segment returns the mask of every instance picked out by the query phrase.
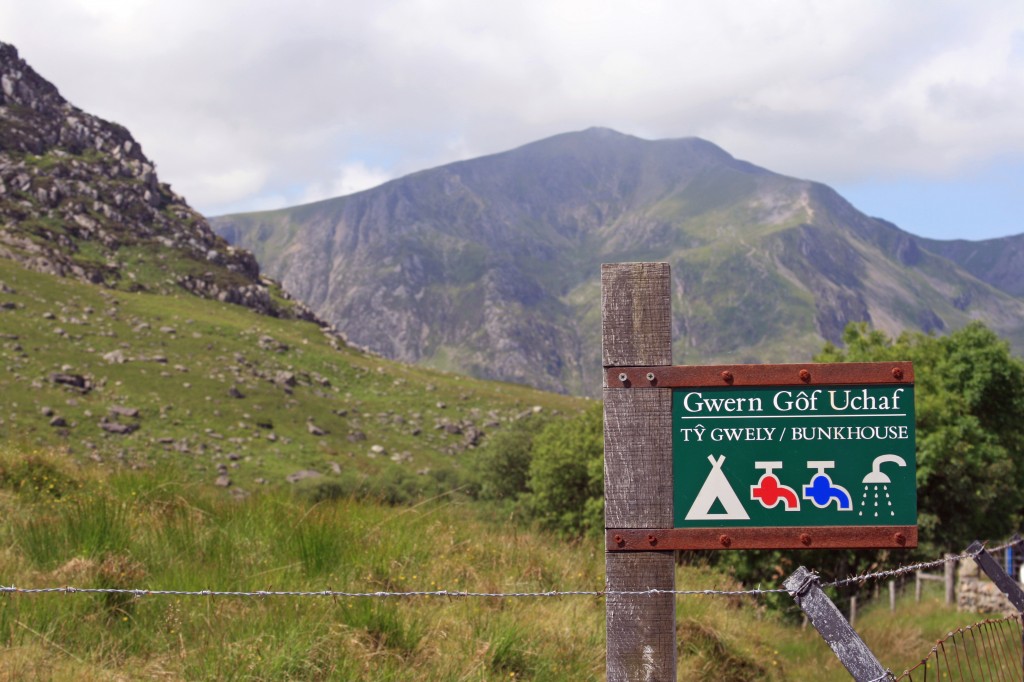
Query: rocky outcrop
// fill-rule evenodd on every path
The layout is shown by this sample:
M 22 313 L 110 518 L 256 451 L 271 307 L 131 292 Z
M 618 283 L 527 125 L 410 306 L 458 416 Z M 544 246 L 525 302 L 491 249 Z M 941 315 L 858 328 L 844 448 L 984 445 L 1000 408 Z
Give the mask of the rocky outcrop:
M 250 252 L 232 247 L 212 232 L 206 220 L 157 176 L 154 164 L 145 156 L 140 145 L 124 127 L 88 114 L 68 103 L 54 86 L 34 71 L 11 45 L 0 43 L 0 257 L 16 260 L 33 270 L 114 287 L 164 292 L 183 289 L 199 296 L 242 305 L 266 314 L 314 319 L 312 313 L 301 305 L 281 305 L 269 293 L 274 284 L 260 278 L 259 266 Z

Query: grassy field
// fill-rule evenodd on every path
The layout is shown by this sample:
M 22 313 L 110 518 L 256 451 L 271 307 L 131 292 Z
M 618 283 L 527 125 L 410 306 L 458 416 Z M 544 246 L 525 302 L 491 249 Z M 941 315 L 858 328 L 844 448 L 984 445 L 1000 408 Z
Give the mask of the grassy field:
M 78 465 L 66 455 L 47 451 L 23 452 L 4 446 L 0 460 L 0 583 L 24 588 L 54 586 L 233 591 L 287 590 L 528 592 L 603 589 L 603 552 L 597 540 L 574 541 L 510 523 L 489 508 L 448 496 L 404 508 L 348 499 L 318 502 L 278 485 L 238 501 L 205 484 L 181 481 L 171 470 L 111 471 Z M 595 680 L 604 678 L 604 601 L 595 597 L 523 598 L 382 598 L 150 596 L 47 594 L 5 596 L 0 601 L 0 675 L 5 679 L 79 679 Z M 680 597 L 678 603 L 679 679 L 754 680 L 841 680 L 849 678 L 816 632 L 748 597 Z M 938 588 L 930 586 L 921 605 L 902 598 L 894 615 L 885 604 L 862 609 L 857 628 L 884 664 L 901 671 L 925 655 L 937 636 L 979 618 L 943 606 Z M 705 566 L 680 566 L 677 581 L 679 589 L 736 588 L 730 577 Z

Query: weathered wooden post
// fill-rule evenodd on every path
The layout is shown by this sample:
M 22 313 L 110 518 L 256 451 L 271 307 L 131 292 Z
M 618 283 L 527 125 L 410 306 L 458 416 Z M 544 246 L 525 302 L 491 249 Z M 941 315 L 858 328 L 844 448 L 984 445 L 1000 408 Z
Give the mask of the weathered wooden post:
M 948 606 L 956 603 L 956 576 L 957 562 L 954 557 L 955 555 L 947 553 L 945 556 L 944 573 L 945 603 Z
M 673 507 L 671 409 L 672 389 L 649 386 L 608 385 L 606 370 L 604 387 L 605 529 L 663 529 L 673 527 Z M 607 646 L 606 653 L 608 681 L 675 681 L 676 675 L 675 595 L 618 595 L 615 591 L 675 590 L 675 567 L 672 550 L 662 551 L 606 552 L 606 607 Z M 604 368 L 671 365 L 671 277 L 668 263 L 624 263 L 602 265 L 602 356 Z

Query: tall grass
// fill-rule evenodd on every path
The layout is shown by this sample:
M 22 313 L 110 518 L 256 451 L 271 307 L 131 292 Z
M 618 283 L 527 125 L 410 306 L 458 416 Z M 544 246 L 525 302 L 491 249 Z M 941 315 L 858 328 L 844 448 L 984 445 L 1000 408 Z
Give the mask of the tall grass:
M 208 489 L 174 481 L 169 471 L 146 471 L 102 476 L 70 465 L 59 455 L 42 455 L 32 464 L 42 486 L 21 484 L 24 477 L 0 477 L 0 584 L 151 589 L 407 591 L 448 589 L 490 592 L 602 589 L 604 581 L 602 548 L 513 525 L 449 497 L 405 509 L 344 498 L 315 502 L 275 489 L 240 501 Z M 451 680 L 597 680 L 604 675 L 604 600 L 593 598 L 522 599 L 266 597 L 262 598 L 51 594 L 0 596 L 0 679 Z M 847 679 L 847 674 L 815 632 L 781 619 L 757 600 L 695 597 L 678 600 L 680 679 L 709 678 L 724 680 Z M 924 644 L 964 619 L 931 600 L 917 609 L 920 618 L 895 619 L 868 609 L 861 618 L 862 634 L 887 666 L 906 666 L 927 653 Z M 676 582 L 682 589 L 733 588 L 736 582 L 711 567 L 681 566 Z M 0 470 L 12 471 L 24 457 L 0 448 Z M 47 493 L 51 480 L 63 481 L 60 496 Z

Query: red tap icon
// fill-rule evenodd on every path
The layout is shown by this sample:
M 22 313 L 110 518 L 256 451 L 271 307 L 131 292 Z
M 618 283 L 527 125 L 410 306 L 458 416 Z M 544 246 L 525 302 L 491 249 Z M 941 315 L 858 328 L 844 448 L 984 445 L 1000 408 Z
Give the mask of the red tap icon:
M 751 487 L 751 499 L 759 501 L 765 508 L 771 509 L 778 505 L 780 501 L 784 503 L 784 511 L 799 511 L 799 498 L 795 490 L 791 487 L 782 485 L 773 470 L 782 468 L 783 462 L 755 462 L 755 468 L 764 470 L 757 484 Z

